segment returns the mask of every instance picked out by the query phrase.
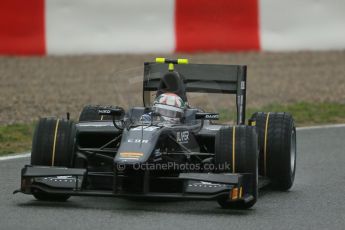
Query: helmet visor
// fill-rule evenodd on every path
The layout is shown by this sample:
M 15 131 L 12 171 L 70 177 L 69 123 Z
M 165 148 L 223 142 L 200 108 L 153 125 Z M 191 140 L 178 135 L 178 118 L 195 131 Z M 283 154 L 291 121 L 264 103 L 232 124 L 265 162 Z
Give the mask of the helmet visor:
M 161 104 L 157 104 L 153 107 L 154 109 L 154 111 L 158 113 L 162 116 L 168 117 L 171 118 L 182 118 L 183 111 L 182 109 L 171 106 Z

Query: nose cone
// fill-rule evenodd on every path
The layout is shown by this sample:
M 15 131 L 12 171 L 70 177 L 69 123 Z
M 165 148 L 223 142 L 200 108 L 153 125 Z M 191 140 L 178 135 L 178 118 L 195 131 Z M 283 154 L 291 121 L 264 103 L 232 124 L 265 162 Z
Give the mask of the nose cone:
M 128 164 L 143 163 L 148 161 L 156 145 L 160 132 L 159 127 L 139 126 L 129 130 L 125 130 L 122 137 L 121 144 L 114 160 L 115 164 L 121 163 L 122 164 Z

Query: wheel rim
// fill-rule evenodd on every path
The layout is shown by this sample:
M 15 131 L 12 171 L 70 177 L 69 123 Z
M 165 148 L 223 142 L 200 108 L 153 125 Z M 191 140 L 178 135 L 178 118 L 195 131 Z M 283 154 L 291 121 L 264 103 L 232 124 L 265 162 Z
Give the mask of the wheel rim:
M 295 170 L 296 154 L 296 132 L 294 128 L 291 135 L 291 145 L 290 154 L 290 158 L 291 166 L 290 164 L 291 170 L 291 174 L 293 174 Z

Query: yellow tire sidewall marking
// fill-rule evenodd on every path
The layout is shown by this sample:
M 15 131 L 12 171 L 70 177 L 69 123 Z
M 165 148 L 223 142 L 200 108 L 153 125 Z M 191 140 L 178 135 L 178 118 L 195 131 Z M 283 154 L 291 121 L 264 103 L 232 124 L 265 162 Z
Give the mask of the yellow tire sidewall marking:
M 264 142 L 264 175 L 267 176 L 267 147 L 268 131 L 269 119 L 270 113 L 267 113 L 267 115 L 265 125 Z
M 235 139 L 236 133 L 236 128 L 234 125 L 232 133 L 232 172 L 235 173 L 235 145 L 236 137 Z
M 52 157 L 52 161 L 51 166 L 54 166 L 55 160 L 56 143 L 57 139 L 57 136 L 59 124 L 59 121 L 61 120 L 57 119 L 55 127 L 54 138 L 53 142 Z

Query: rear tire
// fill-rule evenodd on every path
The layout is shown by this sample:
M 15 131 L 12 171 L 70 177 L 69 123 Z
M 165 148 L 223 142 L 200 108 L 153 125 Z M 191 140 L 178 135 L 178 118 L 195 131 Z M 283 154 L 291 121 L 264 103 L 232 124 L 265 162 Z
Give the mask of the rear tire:
M 63 119 L 51 118 L 41 118 L 38 123 L 35 130 L 32 144 L 31 165 L 50 166 L 71 167 L 74 153 L 74 143 L 76 130 L 75 125 L 72 121 Z M 32 191 L 34 197 L 39 200 L 64 201 L 71 197 L 68 195 L 54 194 L 50 194 L 37 190 Z
M 296 167 L 296 130 L 292 116 L 288 113 L 283 113 L 269 112 L 271 113 L 256 112 L 249 121 L 253 122 L 254 120 L 257 128 L 260 152 L 259 155 L 259 174 L 268 177 L 272 180 L 272 184 L 273 188 L 284 191 L 290 189 L 294 182 Z
M 99 115 L 98 112 L 99 109 L 104 107 L 105 106 L 95 105 L 88 105 L 84 107 L 79 117 L 79 122 L 92 121 L 93 121 L 112 120 L 112 116 L 108 115 Z
M 216 136 L 215 141 L 215 165 L 218 166 L 223 165 L 227 163 L 230 164 L 230 170 L 218 170 L 218 172 L 243 173 L 251 173 L 253 176 L 252 181 L 252 185 L 247 188 L 244 188 L 246 192 L 253 195 L 254 199 L 247 203 L 241 201 L 237 202 L 232 202 L 228 200 L 228 196 L 218 199 L 218 202 L 221 207 L 224 208 L 247 209 L 253 206 L 256 202 L 258 194 L 258 151 L 257 136 L 255 128 L 253 127 L 241 125 L 242 126 L 228 127 L 224 127 L 220 129 Z M 232 152 L 233 144 L 233 129 L 235 129 L 235 162 L 233 162 Z

